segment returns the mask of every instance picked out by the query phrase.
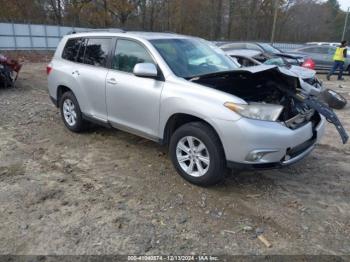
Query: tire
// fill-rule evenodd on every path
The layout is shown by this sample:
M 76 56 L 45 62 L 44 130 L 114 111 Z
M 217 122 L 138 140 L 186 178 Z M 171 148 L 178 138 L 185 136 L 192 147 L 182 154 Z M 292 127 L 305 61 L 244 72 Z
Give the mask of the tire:
M 79 133 L 80 132 L 84 131 L 86 127 L 86 122 L 83 120 L 81 111 L 77 100 L 74 94 L 70 91 L 69 92 L 65 92 L 61 97 L 59 106 L 62 119 L 65 125 L 70 131 Z M 73 117 L 69 119 L 69 115 Z M 69 109 L 66 107 L 69 106 Z
M 342 95 L 335 91 L 330 89 L 326 89 L 322 94 L 324 101 L 332 108 L 337 109 L 341 109 L 345 107 L 347 103 L 347 101 Z
M 178 128 L 171 137 L 169 148 L 171 160 L 176 170 L 183 178 L 192 183 L 201 186 L 209 186 L 217 183 L 224 179 L 226 170 L 226 162 L 224 153 L 220 139 L 214 130 L 206 124 L 201 122 L 193 122 L 184 125 Z M 192 141 L 194 151 L 190 150 L 190 144 L 189 140 Z M 201 150 L 200 151 L 196 151 L 200 146 Z M 190 167 L 192 167 L 192 172 L 184 170 L 191 170 Z M 203 150 L 203 144 L 205 148 Z

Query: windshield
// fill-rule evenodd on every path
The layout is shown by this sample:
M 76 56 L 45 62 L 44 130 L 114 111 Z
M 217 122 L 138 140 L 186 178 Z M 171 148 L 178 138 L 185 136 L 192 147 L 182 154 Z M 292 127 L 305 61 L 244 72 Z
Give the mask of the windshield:
M 259 45 L 266 51 L 270 53 L 273 53 L 278 54 L 283 53 L 278 49 L 269 44 L 265 43 L 260 43 Z
M 158 39 L 149 41 L 151 42 L 175 74 L 180 77 L 187 78 L 191 78 L 198 76 L 214 73 L 228 71 L 235 69 L 240 66 L 236 63 L 221 50 L 215 46 L 204 40 L 198 39 Z

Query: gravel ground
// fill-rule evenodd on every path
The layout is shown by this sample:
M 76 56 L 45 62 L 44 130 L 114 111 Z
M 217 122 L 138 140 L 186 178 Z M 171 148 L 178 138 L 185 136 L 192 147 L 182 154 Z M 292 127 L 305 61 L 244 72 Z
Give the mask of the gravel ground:
M 339 137 L 333 125 L 328 124 L 326 134 L 321 143 L 307 159 L 291 167 L 278 170 L 247 172 L 234 171 L 222 184 L 209 188 L 196 187 L 184 181 L 174 170 L 169 160 L 166 149 L 150 141 L 116 130 L 95 128 L 83 134 L 70 133 L 64 126 L 57 109 L 51 104 L 47 92 L 45 63 L 24 64 L 16 89 L 0 89 L 0 254 L 7 254 L 204 254 L 239 254 L 243 255 L 276 254 L 318 254 L 341 255 L 350 254 L 350 146 L 341 144 Z M 350 100 L 350 81 L 348 76 L 345 82 L 325 81 L 325 85 L 334 88 Z M 337 112 L 346 129 L 350 130 L 350 106 Z M 255 236 L 255 229 L 264 230 L 264 235 L 272 244 L 271 249 L 264 246 Z

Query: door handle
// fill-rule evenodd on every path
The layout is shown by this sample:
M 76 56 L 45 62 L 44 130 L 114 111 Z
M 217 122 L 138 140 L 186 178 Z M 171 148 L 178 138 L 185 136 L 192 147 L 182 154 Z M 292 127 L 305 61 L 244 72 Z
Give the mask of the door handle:
M 118 84 L 117 83 L 116 79 L 115 78 L 111 78 L 107 80 L 107 83 L 114 85 Z

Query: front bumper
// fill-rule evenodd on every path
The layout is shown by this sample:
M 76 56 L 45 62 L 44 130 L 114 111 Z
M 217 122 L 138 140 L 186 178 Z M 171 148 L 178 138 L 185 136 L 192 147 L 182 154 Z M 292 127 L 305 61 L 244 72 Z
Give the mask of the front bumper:
M 264 168 L 269 168 L 285 166 L 293 164 L 307 156 L 314 148 L 316 144 L 324 134 L 326 120 L 320 114 L 317 123 L 311 121 L 301 127 L 294 130 L 288 128 L 279 123 L 275 122 L 262 121 L 243 118 L 237 121 L 230 121 L 220 120 L 216 121 L 217 127 L 224 149 L 228 167 L 241 167 Z M 252 152 L 262 152 L 260 158 L 252 160 L 251 158 Z

